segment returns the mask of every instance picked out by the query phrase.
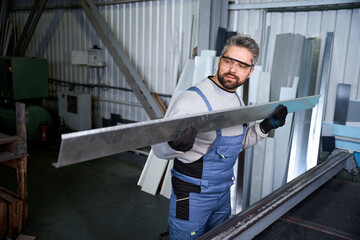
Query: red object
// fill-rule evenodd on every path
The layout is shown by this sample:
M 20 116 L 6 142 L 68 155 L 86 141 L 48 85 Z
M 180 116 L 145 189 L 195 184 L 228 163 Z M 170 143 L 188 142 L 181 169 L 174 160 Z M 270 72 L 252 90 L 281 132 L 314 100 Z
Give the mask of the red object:
M 41 141 L 44 142 L 46 141 L 47 129 L 47 125 L 42 124 L 41 127 Z

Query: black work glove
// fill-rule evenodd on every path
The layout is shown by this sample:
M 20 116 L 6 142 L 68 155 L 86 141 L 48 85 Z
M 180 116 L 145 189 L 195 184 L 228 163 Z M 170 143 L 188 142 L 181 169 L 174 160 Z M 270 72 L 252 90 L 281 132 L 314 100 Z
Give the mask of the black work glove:
M 288 113 L 287 108 L 287 107 L 281 104 L 279 105 L 278 105 L 272 114 L 273 115 L 269 118 L 264 119 L 260 124 L 261 131 L 266 134 L 270 132 L 270 130 L 275 129 L 285 124 L 285 119 Z
M 179 151 L 186 152 L 192 149 L 195 139 L 197 132 L 196 128 L 192 127 L 189 127 L 179 132 L 174 140 L 168 142 L 168 143 L 172 149 Z

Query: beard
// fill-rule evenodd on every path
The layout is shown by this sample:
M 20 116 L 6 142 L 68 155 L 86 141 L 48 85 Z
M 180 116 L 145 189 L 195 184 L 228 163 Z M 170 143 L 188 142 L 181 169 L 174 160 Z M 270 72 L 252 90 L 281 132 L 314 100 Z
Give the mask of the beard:
M 242 85 L 242 84 L 238 76 L 234 75 L 229 72 L 228 72 L 221 75 L 220 76 L 218 72 L 218 79 L 221 85 L 225 88 L 229 90 L 232 90 L 237 88 Z M 231 76 L 235 78 L 235 81 L 228 81 L 223 78 L 226 76 Z

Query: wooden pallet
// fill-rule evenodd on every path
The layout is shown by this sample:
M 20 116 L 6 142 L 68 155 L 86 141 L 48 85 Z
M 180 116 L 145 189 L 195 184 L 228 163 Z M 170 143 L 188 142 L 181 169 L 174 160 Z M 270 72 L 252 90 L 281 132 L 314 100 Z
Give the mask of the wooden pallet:
M 0 199 L 0 239 L 4 239 L 5 235 L 6 237 L 7 223 L 7 202 L 3 201 L 5 200 Z
M 6 236 L 12 238 L 14 238 L 20 234 L 25 226 L 25 222 L 28 217 L 27 194 L 27 156 L 28 158 L 26 140 L 25 115 L 25 105 L 20 103 L 16 103 L 16 114 L 17 136 L 10 136 L 0 133 L 0 163 L 8 166 L 16 170 L 17 178 L 17 193 L 14 193 L 0 186 L 0 239 L 2 239 Z
M 18 236 L 21 232 L 23 228 L 23 201 L 15 194 L 11 192 L 4 188 L 0 187 L 0 199 L 4 202 L 5 202 L 7 206 L 5 211 L 3 214 L 2 218 L 6 219 L 7 222 L 4 224 L 6 227 L 6 236 L 10 237 L 11 238 Z

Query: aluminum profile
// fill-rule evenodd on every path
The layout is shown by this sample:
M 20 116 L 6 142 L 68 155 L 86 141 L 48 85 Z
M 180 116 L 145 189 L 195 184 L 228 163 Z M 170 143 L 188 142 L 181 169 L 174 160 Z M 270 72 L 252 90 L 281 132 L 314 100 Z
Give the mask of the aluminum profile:
M 179 118 L 169 118 L 146 121 L 139 123 L 130 124 L 71 133 L 62 135 L 62 140 L 57 165 L 55 166 L 60 167 L 89 160 L 147 146 L 171 140 L 176 136 L 178 132 L 187 127 L 193 126 L 200 132 L 205 132 L 237 125 L 269 117 L 279 104 L 283 104 L 288 108 L 288 112 L 293 112 L 302 110 L 312 108 L 318 103 L 319 95 L 314 96 L 288 100 L 237 108 L 232 108 L 221 111 L 215 111 L 190 115 Z

